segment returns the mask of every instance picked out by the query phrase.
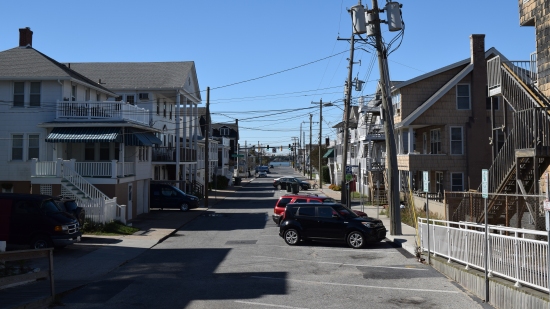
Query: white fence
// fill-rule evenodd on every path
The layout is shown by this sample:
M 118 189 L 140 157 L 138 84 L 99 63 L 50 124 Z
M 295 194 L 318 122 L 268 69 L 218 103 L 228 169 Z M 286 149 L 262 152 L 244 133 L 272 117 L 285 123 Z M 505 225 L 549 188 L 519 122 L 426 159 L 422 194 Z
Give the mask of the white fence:
M 57 161 L 39 161 L 34 158 L 31 167 L 31 176 L 50 176 L 61 177 L 62 166 L 63 162 L 68 162 L 73 166 L 75 171 L 81 176 L 86 177 L 105 177 L 114 178 L 135 175 L 136 171 L 135 162 L 120 162 L 113 160 L 110 162 L 77 162 L 73 159 L 67 160 L 58 159 Z
M 547 258 L 548 242 L 546 241 L 547 233 L 542 231 L 512 228 L 490 225 L 488 233 L 489 244 L 488 249 L 488 271 L 490 275 L 494 275 L 514 281 L 517 286 L 524 285 L 548 292 L 548 263 Z M 429 231 L 429 248 L 431 254 L 441 256 L 465 265 L 467 269 L 471 267 L 481 270 L 485 269 L 484 249 L 485 245 L 485 225 L 466 222 L 457 222 L 438 220 L 430 220 Z M 426 218 L 418 218 L 418 226 L 420 235 L 421 251 L 428 251 L 428 227 Z

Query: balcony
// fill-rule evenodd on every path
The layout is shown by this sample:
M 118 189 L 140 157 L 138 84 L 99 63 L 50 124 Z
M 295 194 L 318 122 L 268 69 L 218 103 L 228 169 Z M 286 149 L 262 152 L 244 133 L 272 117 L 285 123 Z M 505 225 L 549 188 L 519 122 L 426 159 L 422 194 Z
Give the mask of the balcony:
M 120 101 L 106 101 L 102 102 L 82 101 L 58 101 L 56 108 L 56 120 L 71 121 L 79 122 L 86 121 L 128 121 L 149 126 L 149 111 L 145 109 Z
M 176 163 L 176 149 L 173 147 L 153 147 L 152 150 L 152 162 L 165 162 Z M 180 157 L 179 162 L 196 162 L 196 156 L 197 150 L 185 148 L 181 148 L 180 153 Z
M 62 167 L 62 163 L 67 164 L 77 173 L 82 177 L 103 178 L 112 178 L 114 179 L 122 177 L 134 176 L 136 172 L 136 162 L 118 162 L 116 159 L 109 162 L 78 162 L 74 159 L 70 160 L 44 161 L 39 161 L 33 158 L 31 170 L 31 177 L 61 177 Z

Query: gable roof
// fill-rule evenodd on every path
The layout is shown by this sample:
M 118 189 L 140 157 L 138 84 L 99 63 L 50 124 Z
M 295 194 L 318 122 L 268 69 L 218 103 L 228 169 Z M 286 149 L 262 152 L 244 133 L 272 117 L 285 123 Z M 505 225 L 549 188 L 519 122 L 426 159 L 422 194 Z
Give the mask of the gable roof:
M 73 70 L 29 46 L 25 47 L 18 47 L 0 52 L 0 80 L 16 80 L 20 79 L 31 80 L 73 80 L 114 96 L 116 96 L 116 94 L 104 86 L 101 85 L 89 78 Z
M 213 129 L 218 129 L 223 127 L 227 127 L 234 130 L 234 131 L 238 132 L 238 125 L 234 123 L 212 123 L 211 125 Z
M 67 66 L 97 81 L 114 90 L 161 90 L 183 90 L 188 79 L 191 78 L 195 87 L 192 92 L 186 91 L 189 95 L 195 98 L 197 102 L 201 101 L 201 97 L 196 74 L 195 65 L 193 61 L 183 61 L 179 62 L 101 62 L 79 63 L 68 63 Z
M 462 79 L 473 70 L 473 63 L 470 63 L 470 58 L 457 62 L 439 69 L 398 84 L 396 88 L 392 88 L 392 92 L 406 86 L 441 73 L 461 66 L 466 65 L 464 68 L 439 89 L 429 98 L 415 110 L 399 123 L 395 123 L 395 128 L 405 127 L 409 125 L 426 111 Z M 485 52 L 485 57 L 486 59 L 491 56 L 499 56 L 506 61 L 508 60 L 498 51 L 493 47 Z

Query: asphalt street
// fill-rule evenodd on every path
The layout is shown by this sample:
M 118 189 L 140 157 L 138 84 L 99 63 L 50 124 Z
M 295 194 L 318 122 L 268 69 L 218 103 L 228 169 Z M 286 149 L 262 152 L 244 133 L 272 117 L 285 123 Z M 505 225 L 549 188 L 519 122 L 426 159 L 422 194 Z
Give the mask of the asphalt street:
M 68 308 L 309 308 L 490 308 L 426 264 L 421 264 L 408 252 L 395 248 L 393 244 L 385 241 L 356 250 L 339 243 L 308 242 L 299 246 L 288 246 L 278 234 L 279 229 L 270 218 L 277 198 L 286 193 L 272 187 L 273 178 L 293 173 L 291 168 L 278 167 L 266 178 L 258 178 L 184 226 L 170 237 L 103 277 L 64 296 L 59 305 Z

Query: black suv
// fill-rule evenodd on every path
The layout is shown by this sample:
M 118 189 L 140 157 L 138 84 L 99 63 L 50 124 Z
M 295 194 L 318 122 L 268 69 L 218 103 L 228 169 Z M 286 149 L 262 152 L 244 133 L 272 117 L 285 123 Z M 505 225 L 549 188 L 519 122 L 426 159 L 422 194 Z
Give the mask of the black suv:
M 351 248 L 361 248 L 368 242 L 378 242 L 386 238 L 386 229 L 380 220 L 372 218 L 364 218 L 360 217 L 341 204 L 335 203 L 316 204 L 296 203 L 294 204 L 288 204 L 285 211 L 284 219 L 280 224 L 280 230 L 279 234 L 285 241 L 289 245 L 297 245 L 300 240 L 335 240 L 346 241 Z
M 279 190 L 285 190 L 287 186 L 294 183 L 298 183 L 300 187 L 301 190 L 309 190 L 311 187 L 310 183 L 306 181 L 303 181 L 295 177 L 282 177 L 274 179 L 273 186 Z

